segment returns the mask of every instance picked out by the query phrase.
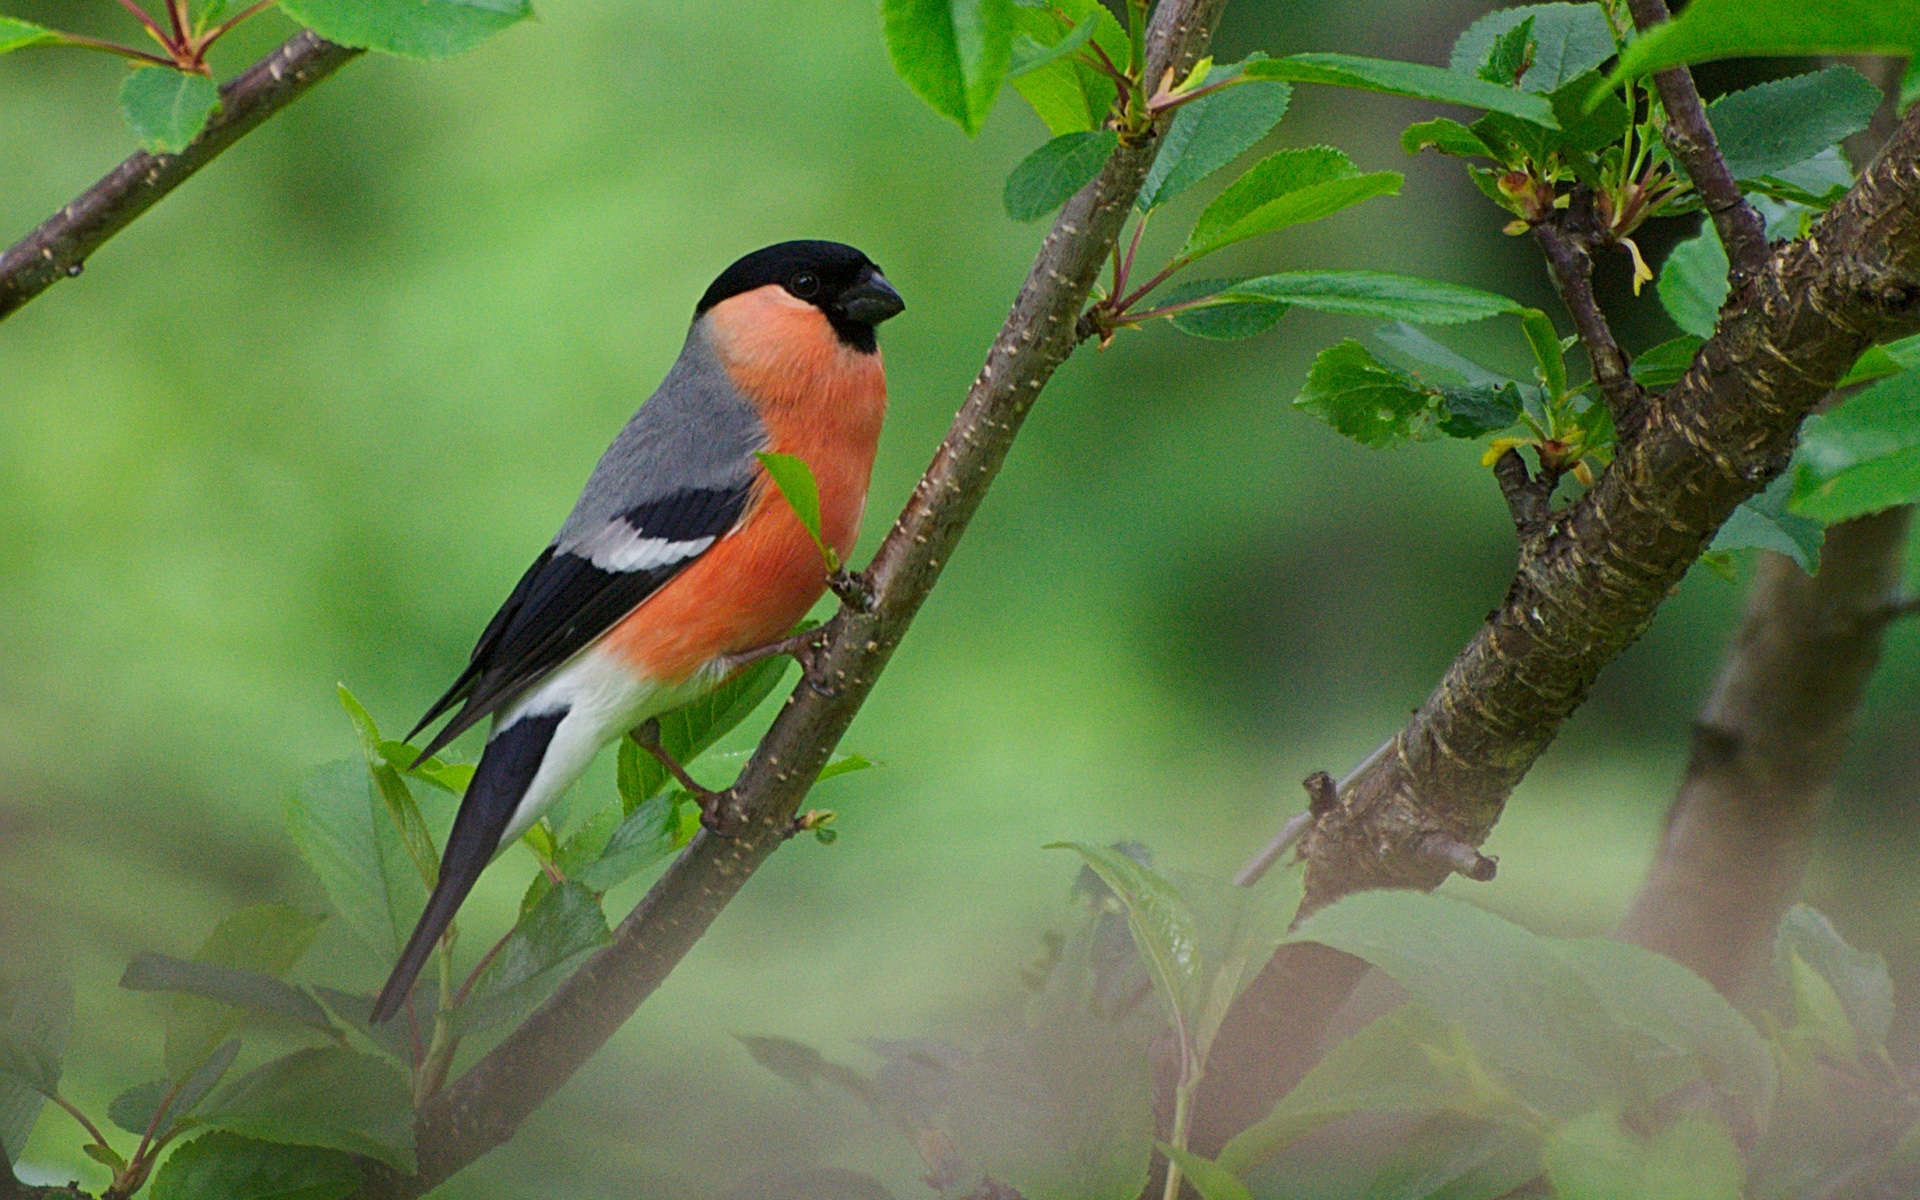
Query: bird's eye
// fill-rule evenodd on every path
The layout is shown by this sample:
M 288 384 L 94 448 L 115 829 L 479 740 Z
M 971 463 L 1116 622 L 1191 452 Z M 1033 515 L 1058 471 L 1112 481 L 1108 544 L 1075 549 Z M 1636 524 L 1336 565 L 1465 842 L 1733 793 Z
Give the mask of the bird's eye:
M 803 299 L 811 299 L 820 291 L 820 279 L 814 272 L 803 271 L 792 277 L 787 284 L 787 290 L 797 297 Z

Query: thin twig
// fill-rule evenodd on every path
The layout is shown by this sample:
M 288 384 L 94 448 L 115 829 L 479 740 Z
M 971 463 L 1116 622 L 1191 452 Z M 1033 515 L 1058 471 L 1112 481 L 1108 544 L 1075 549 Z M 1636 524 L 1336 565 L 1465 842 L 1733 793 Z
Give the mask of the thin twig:
M 1764 270 L 1770 254 L 1763 219 L 1742 195 L 1722 155 L 1690 72 L 1684 65 L 1655 72 L 1653 80 L 1668 118 L 1665 142 L 1697 189 L 1729 257 L 1732 288 L 1737 293 Z M 1665 0 L 1627 0 L 1636 26 L 1642 32 L 1671 18 Z
M 1545 531 L 1551 519 L 1550 498 L 1552 486 L 1540 487 L 1540 481 L 1550 478 L 1543 472 L 1538 481 L 1530 474 L 1522 457 L 1516 449 L 1507 449 L 1494 463 L 1492 471 L 1508 507 L 1517 532 L 1523 541 L 1529 541 Z
M 360 53 L 302 30 L 221 89 L 221 108 L 194 142 L 176 156 L 137 152 L 0 256 L 0 320 L 5 318 L 59 280 L 79 275 L 86 259 L 108 240 L 241 137 Z
M 1532 231 L 1546 258 L 1550 274 L 1590 360 L 1596 382 L 1612 416 L 1618 438 L 1623 441 L 1632 440 L 1644 418 L 1644 395 L 1630 375 L 1626 358 L 1613 336 L 1605 316 L 1596 301 L 1591 286 L 1592 259 L 1587 239 L 1565 228 L 1558 213 L 1555 219 L 1533 225 Z

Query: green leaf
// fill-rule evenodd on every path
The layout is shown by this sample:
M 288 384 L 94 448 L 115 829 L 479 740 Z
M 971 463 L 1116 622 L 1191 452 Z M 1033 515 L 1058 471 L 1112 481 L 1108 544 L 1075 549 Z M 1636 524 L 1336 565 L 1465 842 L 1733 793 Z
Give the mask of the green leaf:
M 1797 0 L 1693 0 L 1679 16 L 1643 34 L 1626 48 L 1605 86 L 1613 87 L 1627 78 L 1686 63 L 1734 57 L 1855 54 L 1913 56 L 1920 48 L 1920 26 L 1906 0 L 1840 0 L 1812 6 Z
M 1661 268 L 1657 288 L 1661 303 L 1675 323 L 1685 332 L 1703 338 L 1711 335 L 1717 323 L 1719 310 L 1728 295 L 1728 259 L 1710 223 L 1703 222 L 1700 233 L 1676 245 Z
M 846 753 L 834 757 L 821 771 L 815 781 L 816 785 L 836 777 L 867 770 L 879 765 L 858 753 Z
M 1181 105 L 1162 137 L 1159 151 L 1136 201 L 1136 207 L 1144 212 L 1163 204 L 1243 155 L 1272 131 L 1286 113 L 1292 95 L 1289 85 L 1275 81 L 1242 82 Z M 1217 68 L 1209 76 L 1210 81 L 1238 68 Z
M 1301 223 L 1317 220 L 1375 195 L 1397 193 L 1404 177 L 1394 172 L 1360 173 L 1343 153 L 1327 146 L 1279 151 L 1255 164 L 1203 210 L 1181 254 L 1194 259 L 1249 238 Z
M 838 1087 L 877 1112 L 882 1112 L 873 1082 L 853 1069 L 828 1059 L 812 1047 L 798 1041 L 782 1037 L 734 1034 L 738 1040 L 758 1065 L 779 1076 L 801 1090 L 812 1093 L 823 1083 Z
M 821 532 L 821 514 L 817 483 L 809 464 L 797 456 L 765 451 L 755 454 L 810 537 L 829 560 L 829 570 L 837 568 L 833 553 L 827 546 Z
M 1547 3 L 1497 9 L 1475 21 L 1456 40 L 1450 56 L 1450 69 L 1457 73 L 1473 73 L 1487 60 L 1497 40 L 1531 21 L 1532 63 L 1517 82 L 1523 92 L 1551 93 L 1601 65 L 1616 53 L 1613 38 L 1600 4 Z
M 1362 958 L 1388 974 L 1433 1015 L 1458 1026 L 1475 1047 L 1535 1109 L 1568 1115 L 1610 1102 L 1652 1102 L 1698 1078 L 1746 1101 L 1763 1120 L 1777 1086 L 1772 1058 L 1760 1034 L 1704 981 L 1660 954 L 1609 940 L 1543 938 L 1473 906 L 1441 897 L 1402 891 L 1374 891 L 1348 896 L 1305 919 L 1288 940 L 1318 942 Z
M 1287 310 L 1287 305 L 1249 297 L 1228 297 L 1222 294 L 1240 281 L 1222 279 L 1188 282 L 1168 289 L 1159 299 L 1160 306 L 1172 306 L 1219 296 L 1219 302 L 1183 309 L 1169 315 L 1170 324 L 1183 333 L 1208 340 L 1229 341 L 1251 337 L 1270 329 Z
M 939 113 L 957 122 L 970 136 L 979 130 L 1011 65 L 1013 20 L 1011 0 L 882 0 L 884 36 L 894 68 L 911 89 Z
M 675 803 L 664 795 L 653 795 L 641 803 L 613 832 L 598 859 L 577 875 L 579 881 L 594 892 L 604 892 L 672 854 L 678 847 L 676 836 Z
M 1920 334 L 1893 342 L 1869 347 L 1835 386 L 1839 388 L 1876 380 L 1908 370 L 1920 370 Z
M 414 1062 L 418 1049 L 408 1022 L 391 1020 L 375 1025 L 369 1020 L 375 997 L 370 993 L 351 993 L 323 986 L 315 986 L 312 991 L 337 1019 L 347 1024 L 381 1050 L 410 1068 Z M 413 994 L 413 1005 L 416 1012 L 424 1014 L 438 1012 L 438 983 L 431 973 L 420 981 Z
M 1435 437 L 1434 405 L 1438 393 L 1412 375 L 1379 361 L 1358 342 L 1348 339 L 1319 353 L 1293 406 L 1323 420 L 1340 433 L 1367 446 L 1382 447 Z
M 412 1094 L 403 1073 L 388 1062 L 341 1047 L 299 1050 L 256 1069 L 225 1087 L 201 1109 L 198 1119 L 209 1126 L 271 1142 L 333 1149 L 372 1158 L 403 1172 L 415 1171 Z
M 1408 126 L 1401 134 L 1402 150 L 1411 156 L 1431 147 L 1442 154 L 1458 157 L 1494 157 L 1495 153 L 1471 128 L 1451 118 L 1437 118 Z
M 1424 324 L 1455 324 L 1532 311 L 1505 297 L 1470 287 L 1430 279 L 1371 271 L 1299 271 L 1258 277 L 1227 287 L 1220 294 L 1226 298 L 1269 301 L 1317 311 Z
M 280 9 L 296 22 L 307 25 L 323 37 L 336 43 L 415 59 L 434 60 L 464 52 L 498 32 L 532 15 L 529 0 L 281 0 Z
M 1501 387 L 1513 381 L 1506 376 L 1460 354 L 1407 323 L 1396 322 L 1382 327 L 1375 332 L 1376 339 L 1410 363 L 1421 377 L 1433 383 Z
M 239 973 L 212 979 L 218 972 L 194 979 L 198 987 L 222 990 L 229 999 L 243 993 L 264 1006 L 274 1003 L 259 985 L 248 982 L 244 972 L 276 976 L 288 970 L 304 953 L 318 933 L 322 919 L 281 904 L 261 904 L 242 907 L 219 923 L 194 956 L 193 962 L 234 969 Z M 170 1078 L 185 1079 L 237 1029 L 243 1015 L 225 1003 L 189 995 L 174 995 L 168 999 L 164 1059 L 165 1071 Z M 183 970 L 168 972 L 159 960 L 137 960 L 129 969 L 127 986 L 178 986 L 185 981 Z M 316 1015 L 322 1027 L 329 1025 L 323 1015 Z
M 1630 372 L 1633 379 L 1648 390 L 1660 390 L 1671 386 L 1681 380 L 1704 341 L 1701 336 L 1689 334 L 1658 344 L 1639 354 L 1631 363 Z
M 1217 1163 L 1192 1152 L 1159 1141 L 1158 1149 L 1178 1166 L 1192 1188 L 1204 1200 L 1254 1200 L 1246 1186 L 1232 1173 Z
M 388 820 L 396 829 L 417 873 L 424 884 L 430 884 L 437 874 L 439 855 L 403 773 L 411 767 L 411 761 L 397 766 L 391 760 L 373 718 L 342 683 L 337 686 L 337 695 L 358 735 L 376 793 L 385 806 Z M 441 784 L 450 782 L 442 771 Z
M 1126 909 L 1129 929 L 1138 952 L 1145 959 L 1180 1035 L 1191 1045 L 1195 1018 L 1195 991 L 1203 970 L 1199 958 L 1199 932 L 1188 902 L 1165 878 L 1125 855 L 1083 843 L 1051 843 L 1045 849 L 1072 849 L 1110 887 Z
M 298 851 L 318 878 L 336 913 L 382 958 L 396 954 L 424 906 L 427 890 L 382 800 L 371 787 L 366 766 L 359 760 L 336 762 L 309 771 L 289 799 L 285 810 L 289 833 Z
M 1797 961 L 1823 981 L 1844 1012 L 1857 1046 L 1865 1054 L 1876 1055 L 1884 1049 L 1894 1014 L 1894 990 L 1885 960 L 1879 955 L 1857 949 L 1846 942 L 1823 914 L 1807 905 L 1797 904 L 1784 916 L 1776 940 L 1776 957 Z
M 1520 76 L 1529 68 L 1535 46 L 1533 31 L 1536 18 L 1530 15 L 1494 38 L 1479 64 L 1468 63 L 1464 68 L 1457 62 L 1450 65 L 1455 71 L 1464 69 L 1489 82 L 1505 86 L 1517 86 Z
M 0 54 L 38 44 L 44 44 L 57 41 L 59 36 L 55 31 L 27 21 L 4 17 L 0 17 Z
M 1418 1007 L 1409 1004 L 1384 1015 L 1334 1046 L 1263 1119 L 1232 1138 L 1219 1155 L 1220 1166 L 1242 1176 L 1303 1135 L 1335 1119 L 1359 1112 L 1425 1114 L 1450 1109 L 1476 1111 L 1498 1108 L 1507 1098 L 1487 1090 L 1488 1072 L 1458 1031 Z
M 1326 53 L 1307 53 L 1249 63 L 1244 74 L 1248 77 L 1353 87 L 1371 91 L 1430 100 L 1504 113 L 1549 128 L 1558 128 L 1551 104 L 1542 96 L 1490 83 L 1472 74 L 1419 64 Z
M 1048 56 L 1051 50 L 1073 38 L 1081 26 L 1092 25 L 1091 41 L 1119 62 L 1128 55 L 1128 35 L 1099 0 L 1057 0 L 1041 8 L 1018 4 L 1012 9 L 1015 73 L 1010 77 L 1015 88 L 1043 120 L 1053 135 L 1096 129 L 1102 125 L 1117 93 L 1112 81 L 1084 61 L 1086 55 L 1071 53 Z
M 658 717 L 661 748 L 685 767 L 721 737 L 745 720 L 777 686 L 786 666 L 786 659 L 773 655 L 746 667 L 701 697 Z M 631 739 L 623 739 L 618 754 L 618 785 L 625 813 L 632 814 L 644 801 L 665 787 L 673 778 L 654 756 L 634 744 Z
M 1722 526 L 1711 545 L 1711 550 L 1724 553 L 1745 549 L 1771 550 L 1786 555 L 1810 576 L 1818 571 L 1820 549 L 1824 540 L 1824 527 L 1819 521 L 1788 511 L 1793 485 L 1791 477 L 1783 474 L 1762 491 L 1741 504 Z
M 1717 1116 L 1701 1111 L 1684 1112 L 1652 1137 L 1643 1137 L 1623 1124 L 1617 1111 L 1598 1109 L 1567 1122 L 1550 1132 L 1542 1149 L 1542 1165 L 1558 1200 L 1671 1200 L 1681 1196 L 1693 1200 L 1742 1200 L 1743 1171 L 1739 1153 L 1724 1123 Z
M 1804 424 L 1793 467 L 1793 512 L 1832 523 L 1920 499 L 1920 371 L 1910 370 L 1879 381 L 1828 412 L 1814 415 Z
M 1814 72 L 1762 84 L 1717 98 L 1706 110 L 1723 157 L 1736 180 L 1750 180 L 1770 175 L 1806 161 L 1867 126 L 1880 100 L 1880 91 L 1855 69 L 1838 65 Z
M 1099 24 L 1098 15 L 1090 13 L 1057 42 L 1047 44 L 1019 31 L 1017 21 L 1008 78 L 1015 79 L 1051 65 L 1077 51 L 1091 40 Z
M 191 1076 L 178 1084 L 169 1079 L 157 1079 L 124 1091 L 109 1104 L 108 1116 L 117 1126 L 137 1136 L 145 1136 L 150 1132 L 162 1139 L 199 1105 L 237 1058 L 241 1044 L 240 1039 L 233 1038 L 220 1045 Z
M 1550 319 L 1538 309 L 1522 309 L 1520 313 L 1522 328 L 1550 401 L 1566 395 L 1568 384 L 1563 349 L 1558 335 Z
M 72 1022 L 73 992 L 71 983 L 58 977 L 43 975 L 13 979 L 0 986 L 0 1145 L 11 1162 L 19 1162 L 45 1099 L 58 1091 L 62 1060 Z
M 131 960 L 119 983 L 129 990 L 170 992 L 202 997 L 230 1007 L 282 1017 L 332 1037 L 339 1032 L 320 1005 L 307 992 L 261 972 L 209 962 L 177 958 L 153 952 L 141 952 Z
M 1118 134 L 1112 130 L 1066 133 L 1041 145 L 1018 164 L 1007 178 L 1003 193 L 1003 204 L 1008 215 L 1016 221 L 1032 221 L 1051 213 L 1096 177 L 1118 144 Z
M 341 1151 L 263 1141 L 215 1131 L 196 1138 L 173 1151 L 152 1180 L 151 1200 L 339 1200 L 360 1190 L 363 1172 L 352 1156 Z
M 1442 410 L 1439 414 L 1438 427 L 1441 433 L 1453 438 L 1470 439 L 1511 426 L 1519 420 L 1524 405 L 1519 385 L 1510 381 L 1503 384 L 1460 385 L 1441 389 Z
M 471 992 L 456 1009 L 453 1018 L 456 1030 L 469 1035 L 500 1023 L 533 1007 L 558 980 L 562 968 L 579 956 L 604 944 L 612 938 L 596 896 L 583 884 L 572 880 L 548 892 L 515 926 L 499 950 L 475 982 Z
M 151 152 L 163 154 L 179 153 L 198 135 L 219 105 L 218 87 L 205 76 L 168 67 L 144 66 L 135 69 L 124 79 L 119 95 L 123 117 L 141 145 Z

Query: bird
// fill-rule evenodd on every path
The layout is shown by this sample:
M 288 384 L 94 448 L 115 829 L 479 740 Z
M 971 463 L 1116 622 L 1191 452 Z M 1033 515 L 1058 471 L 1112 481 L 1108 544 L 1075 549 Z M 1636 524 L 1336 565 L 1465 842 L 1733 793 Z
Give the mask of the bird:
M 797 624 L 827 586 L 826 558 L 757 457 L 761 451 L 796 456 L 809 466 L 818 489 L 820 540 L 845 561 L 857 537 L 886 406 L 886 387 L 875 327 L 905 310 L 901 296 L 865 254 L 843 243 L 801 239 L 773 244 L 739 258 L 718 275 L 699 300 L 683 347 L 662 381 L 604 451 L 568 516 L 481 633 L 467 665 L 407 737 L 409 741 L 447 712 L 454 714 L 419 753 L 423 762 L 486 717 L 492 730 L 456 814 L 426 906 L 370 1013 L 377 1024 L 400 1010 L 426 960 L 485 867 L 562 795 L 606 744 L 717 686 L 755 652 L 775 644 Z

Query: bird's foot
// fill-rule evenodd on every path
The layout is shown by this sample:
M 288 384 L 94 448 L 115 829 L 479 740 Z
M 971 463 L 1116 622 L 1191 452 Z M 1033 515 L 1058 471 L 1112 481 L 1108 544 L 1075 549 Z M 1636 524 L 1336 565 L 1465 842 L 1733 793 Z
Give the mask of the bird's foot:
M 801 665 L 803 677 L 814 692 L 830 697 L 837 690 L 828 683 L 824 654 L 830 632 L 838 616 L 824 624 L 800 631 L 762 646 L 725 656 L 720 661 L 724 671 L 730 673 L 758 661 L 778 655 L 790 655 Z
M 843 568 L 831 572 L 827 578 L 827 586 L 843 603 L 847 608 L 859 613 L 869 613 L 874 609 L 875 597 L 870 581 L 864 573 L 850 571 Z
M 658 719 L 650 718 L 628 734 L 634 743 L 652 755 L 686 791 L 692 794 L 700 808 L 702 826 L 721 836 L 736 836 L 746 827 L 748 816 L 732 788 L 716 791 L 699 784 L 661 744 Z

